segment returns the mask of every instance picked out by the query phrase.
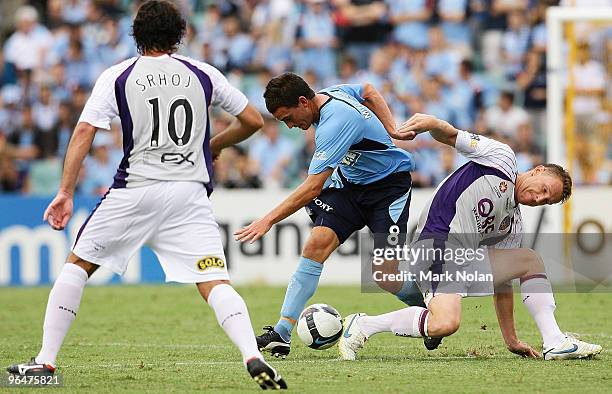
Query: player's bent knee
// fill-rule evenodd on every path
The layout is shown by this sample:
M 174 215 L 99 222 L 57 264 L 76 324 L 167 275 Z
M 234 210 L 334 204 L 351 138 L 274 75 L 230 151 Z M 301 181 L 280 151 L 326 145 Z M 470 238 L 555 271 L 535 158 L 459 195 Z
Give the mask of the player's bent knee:
M 432 298 L 428 305 L 429 311 L 427 326 L 427 331 L 429 336 L 436 337 L 448 336 L 454 333 L 459 329 L 461 317 L 461 296 L 457 294 L 439 294 Z
M 428 323 L 427 328 L 429 336 L 437 337 L 448 336 L 453 334 L 459 329 L 460 325 L 460 318 L 453 316 L 449 316 L 437 318 L 432 318 L 431 314 Z
M 316 227 L 311 233 L 305 244 L 302 254 L 305 257 L 319 262 L 323 262 L 339 244 L 338 238 L 334 231 L 328 228 Z
M 545 272 L 545 267 L 541 257 L 540 256 L 537 252 L 531 249 L 527 249 L 530 251 L 530 257 L 528 263 L 528 267 L 531 273 L 538 273 Z
M 196 283 L 198 290 L 204 299 L 204 300 L 208 302 L 208 299 L 211 292 L 215 286 L 222 284 L 229 284 L 231 283 L 227 280 L 213 280 L 211 281 Z
M 82 259 L 73 253 L 70 253 L 70 254 L 67 259 L 66 264 L 74 264 L 78 266 L 87 272 L 89 278 L 99 267 L 99 265 L 94 264 Z

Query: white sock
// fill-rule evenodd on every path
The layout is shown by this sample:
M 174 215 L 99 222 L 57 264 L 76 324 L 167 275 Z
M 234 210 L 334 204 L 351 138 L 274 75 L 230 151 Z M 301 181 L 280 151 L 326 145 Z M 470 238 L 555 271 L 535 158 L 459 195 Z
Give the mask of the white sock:
M 37 362 L 42 363 L 55 364 L 56 358 L 65 337 L 78 311 L 84 287 L 88 278 L 87 272 L 76 264 L 66 263 L 57 279 L 49 295 L 45 316 L 43 330 L 43 338 L 41 350 L 35 358 Z
M 544 348 L 552 347 L 560 343 L 566 337 L 559 328 L 554 316 L 554 312 L 556 307 L 552 291 L 551 285 L 545 273 L 527 276 L 521 279 L 521 286 L 522 300 L 538 327 L 544 343 Z
M 244 362 L 253 357 L 263 358 L 257 347 L 255 336 L 251 323 L 246 305 L 241 296 L 229 284 L 221 284 L 214 287 L 211 291 L 208 298 L 208 303 L 214 311 L 218 322 L 232 342 L 237 346 L 241 353 Z
M 413 306 L 399 310 L 376 316 L 367 316 L 361 317 L 358 321 L 359 326 L 367 337 L 382 332 L 393 332 L 396 336 L 419 337 L 427 336 L 427 316 L 429 311 L 425 308 Z

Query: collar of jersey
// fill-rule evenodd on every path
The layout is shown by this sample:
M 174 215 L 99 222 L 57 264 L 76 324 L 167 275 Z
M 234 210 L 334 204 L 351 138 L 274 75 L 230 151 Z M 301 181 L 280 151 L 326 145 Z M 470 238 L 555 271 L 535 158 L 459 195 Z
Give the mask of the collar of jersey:
M 164 55 L 156 56 L 151 56 L 141 55 L 142 58 L 157 60 L 165 59 L 171 56 L 168 54 L 162 54 Z

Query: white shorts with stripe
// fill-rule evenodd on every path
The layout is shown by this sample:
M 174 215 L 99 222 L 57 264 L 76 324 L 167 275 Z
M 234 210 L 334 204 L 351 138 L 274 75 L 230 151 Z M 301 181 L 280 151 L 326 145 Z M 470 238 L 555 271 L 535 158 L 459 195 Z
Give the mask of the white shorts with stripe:
M 194 182 L 158 182 L 151 185 L 133 188 L 124 188 L 112 189 L 105 195 L 80 229 L 72 252 L 83 260 L 108 268 L 120 275 L 125 272 L 129 260 L 144 245 L 149 246 L 156 254 L 166 275 L 166 281 L 185 283 L 196 283 L 214 280 L 229 280 L 219 227 L 214 218 L 211 204 L 203 184 Z

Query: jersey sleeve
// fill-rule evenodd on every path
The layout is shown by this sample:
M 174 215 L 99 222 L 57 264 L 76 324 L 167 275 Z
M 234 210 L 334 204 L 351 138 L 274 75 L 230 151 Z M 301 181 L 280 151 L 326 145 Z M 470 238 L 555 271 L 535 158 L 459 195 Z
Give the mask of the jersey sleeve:
M 470 160 L 482 165 L 495 168 L 503 172 L 514 182 L 517 171 L 517 163 L 514 151 L 507 145 L 490 138 L 460 130 L 456 138 L 455 148 L 465 157 Z
M 361 96 L 363 91 L 363 85 L 357 84 L 343 84 L 341 85 L 337 85 L 332 88 L 333 89 L 337 89 L 355 98 L 360 103 L 362 103 L 366 100 Z
M 347 121 L 346 117 L 339 116 L 336 113 L 336 117 L 331 117 L 323 124 L 316 129 L 315 138 L 315 152 L 311 161 L 308 172 L 309 175 L 318 174 L 329 168 L 336 168 L 349 150 L 350 146 L 360 141 L 363 137 L 363 130 L 356 121 L 352 120 Z
M 185 61 L 196 67 L 207 75 L 210 79 L 212 86 L 212 96 L 210 99 L 211 105 L 217 106 L 234 116 L 240 114 L 246 107 L 248 103 L 247 97 L 240 91 L 231 85 L 225 76 L 215 67 L 207 63 L 195 60 L 185 56 L 174 54 L 172 57 Z
M 118 116 L 118 110 L 114 90 L 116 73 L 111 67 L 103 72 L 97 80 L 90 96 L 86 103 L 84 108 L 80 116 L 79 121 L 88 123 L 97 128 L 110 130 L 110 124 L 113 119 Z
M 210 75 L 213 89 L 211 103 L 214 106 L 218 106 L 227 112 L 234 116 L 240 114 L 246 107 L 248 103 L 247 97 L 240 91 L 229 83 L 226 77 L 222 73 L 210 65 L 205 71 Z

